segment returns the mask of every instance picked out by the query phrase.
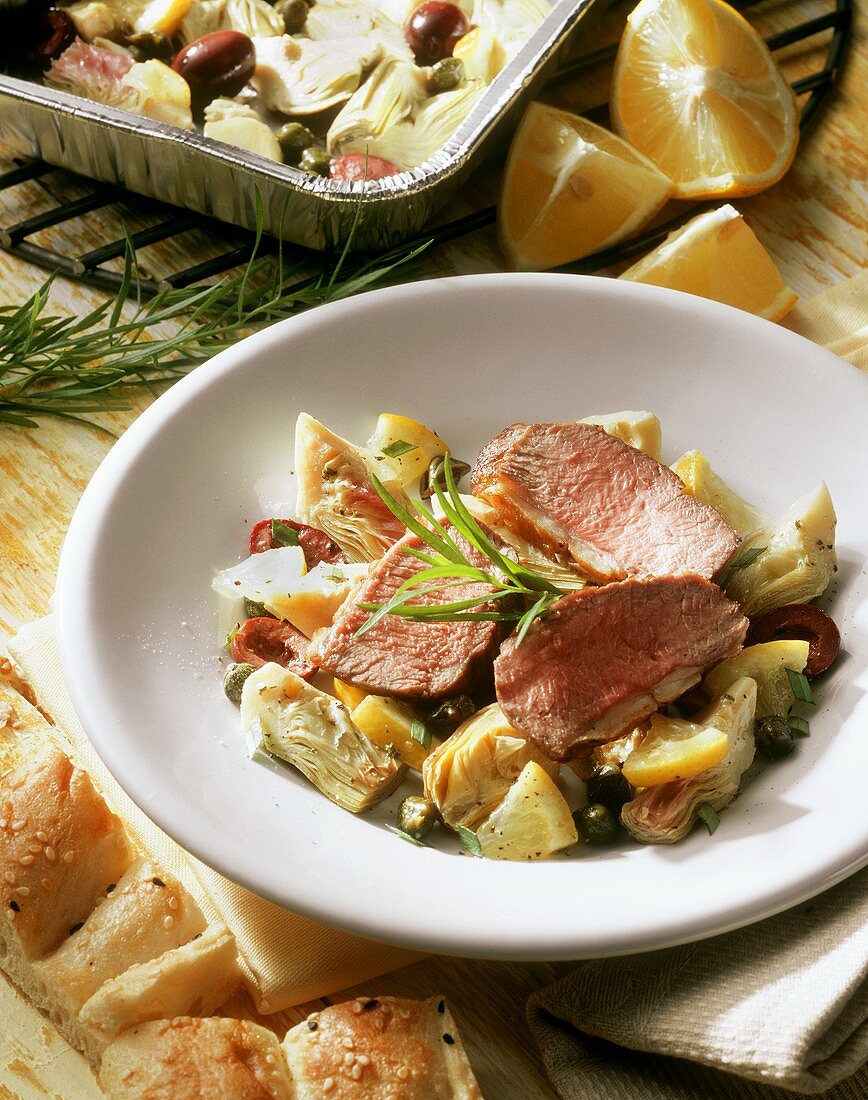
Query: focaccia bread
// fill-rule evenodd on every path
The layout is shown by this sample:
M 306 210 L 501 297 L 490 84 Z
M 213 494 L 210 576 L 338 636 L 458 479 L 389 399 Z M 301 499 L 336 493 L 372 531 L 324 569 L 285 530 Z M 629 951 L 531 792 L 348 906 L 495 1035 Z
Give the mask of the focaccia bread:
M 175 1019 L 140 1025 L 125 1032 L 106 1051 L 100 1073 L 100 1082 L 110 1100 L 253 1100 L 295 1100 L 291 1079 L 277 1038 L 271 1031 L 250 1022 L 232 1019 L 179 1017 Z
M 241 980 L 234 937 L 223 923 L 208 924 L 189 892 L 141 853 L 88 775 L 70 759 L 48 720 L 10 686 L 0 679 L 0 892 L 0 965 L 29 998 L 55 1023 L 63 1035 L 97 1066 L 105 1046 L 122 1030 L 140 1022 L 181 1014 L 211 1013 L 231 994 Z
M 283 1045 L 298 1100 L 423 1100 L 481 1100 L 481 1093 L 464 1050 L 454 1020 L 443 997 L 419 1001 L 386 996 L 356 1000 L 328 1007 L 287 1032 Z

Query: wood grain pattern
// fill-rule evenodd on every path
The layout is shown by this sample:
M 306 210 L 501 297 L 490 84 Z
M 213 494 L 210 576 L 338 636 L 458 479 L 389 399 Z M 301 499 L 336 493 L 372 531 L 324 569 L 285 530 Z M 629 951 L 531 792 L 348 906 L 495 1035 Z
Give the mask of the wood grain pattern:
M 804 139 L 793 168 L 776 188 L 737 203 L 795 291 L 806 297 L 863 269 L 866 261 L 865 136 L 868 119 L 868 55 L 864 15 L 857 11 L 852 45 L 841 83 L 812 132 Z M 38 430 L 0 427 L 0 637 L 48 611 L 62 538 L 79 495 L 113 440 L 72 423 L 48 422 Z M 448 995 L 485 1095 L 491 1100 L 553 1100 L 523 1020 L 526 995 L 568 969 L 568 964 L 510 964 L 433 957 L 329 999 L 388 993 L 422 997 L 438 992 Z M 92 1100 L 101 1094 L 87 1066 L 4 980 L 0 982 L 0 1098 Z M 419 274 L 425 276 L 500 270 L 501 263 L 493 230 L 486 230 L 429 254 Z M 32 182 L 0 196 L 0 219 L 8 225 L 47 205 L 50 190 L 70 196 L 79 184 L 63 174 L 42 183 Z M 121 230 L 121 212 L 111 207 L 68 229 L 46 231 L 45 241 L 77 252 L 102 243 Z M 216 243 L 201 231 L 177 243 L 152 246 L 143 259 L 149 272 L 159 277 L 177 265 L 210 254 Z M 610 69 L 602 65 L 576 81 L 551 87 L 545 98 L 580 111 L 606 99 Z M 44 273 L 0 252 L 0 279 L 3 301 L 22 301 L 43 281 Z M 756 19 L 764 34 L 828 10 L 828 3 L 803 0 L 798 3 L 769 2 L 760 6 Z M 585 26 L 578 53 L 617 37 L 629 4 L 600 5 Z M 474 177 L 443 216 L 454 216 L 495 200 L 498 173 L 495 165 Z M 781 54 L 789 77 L 816 71 L 829 32 Z M 101 299 L 99 294 L 60 279 L 52 293 L 58 310 L 81 311 Z M 317 1005 L 303 1005 L 260 1021 L 281 1034 Z M 129 413 L 105 415 L 104 424 L 119 434 L 146 400 L 140 396 Z M 225 1006 L 228 1014 L 256 1018 L 244 997 Z M 122 213 L 135 229 L 136 209 Z

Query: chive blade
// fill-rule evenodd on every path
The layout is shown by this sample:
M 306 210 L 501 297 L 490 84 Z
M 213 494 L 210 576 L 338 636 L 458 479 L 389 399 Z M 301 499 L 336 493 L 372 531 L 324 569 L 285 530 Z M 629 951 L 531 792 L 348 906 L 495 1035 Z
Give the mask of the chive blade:
M 382 448 L 381 453 L 391 458 L 397 458 L 416 450 L 418 450 L 418 446 L 401 439 L 398 439 Z
M 426 848 L 430 848 L 431 846 L 417 839 L 398 827 L 388 824 L 387 823 L 386 828 L 403 840 L 415 846 Z
M 790 715 L 787 720 L 794 737 L 803 738 L 810 736 L 810 727 L 808 721 L 800 716 L 794 715 Z
M 300 542 L 298 534 L 293 528 L 276 519 L 270 519 L 270 531 L 272 540 L 285 547 L 290 546 L 299 546 Z
M 462 825 L 458 825 L 456 829 L 462 849 L 469 854 L 479 858 L 483 856 L 481 844 L 477 835 L 474 831 Z
M 796 700 L 802 702 L 815 706 L 815 701 L 809 680 L 803 673 L 787 667 L 785 670 L 789 683 L 791 689 Z
M 415 717 L 411 722 L 410 731 L 411 738 L 416 742 L 421 745 L 425 752 L 429 751 L 431 743 L 431 733 L 423 721 Z
M 703 802 L 697 808 L 697 816 L 705 825 L 710 836 L 714 834 L 720 823 L 720 818 L 718 813 L 711 804 L 707 802 Z

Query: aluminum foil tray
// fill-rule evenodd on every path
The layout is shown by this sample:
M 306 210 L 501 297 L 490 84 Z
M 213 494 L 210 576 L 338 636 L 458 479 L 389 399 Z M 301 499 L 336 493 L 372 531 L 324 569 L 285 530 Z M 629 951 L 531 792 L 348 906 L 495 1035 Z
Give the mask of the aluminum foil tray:
M 449 195 L 512 126 L 526 99 L 556 68 L 557 54 L 595 0 L 553 0 L 551 11 L 513 59 L 495 79 L 446 145 L 422 166 L 385 179 L 352 184 L 312 175 L 212 139 L 41 85 L 8 76 L 0 76 L 0 141 L 18 154 L 37 159 L 250 229 L 256 228 L 258 192 L 266 233 L 319 250 L 342 246 L 358 213 L 353 245 L 363 250 L 389 247 L 415 234 Z M 365 192 L 359 212 L 359 195 Z

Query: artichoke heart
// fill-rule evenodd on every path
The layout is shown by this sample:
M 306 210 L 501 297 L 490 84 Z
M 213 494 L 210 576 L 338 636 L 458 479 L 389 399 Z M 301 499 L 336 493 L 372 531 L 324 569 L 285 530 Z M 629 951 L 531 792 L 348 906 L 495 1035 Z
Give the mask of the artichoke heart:
M 512 56 L 521 45 L 550 12 L 550 5 L 544 0 L 474 0 L 470 23 L 490 30 L 506 49 L 508 56 Z
M 251 82 L 267 107 L 289 116 L 313 114 L 347 101 L 359 87 L 364 76 L 378 60 L 382 51 L 379 42 L 372 36 L 322 41 L 284 36 L 278 37 L 255 38 L 256 68 Z
M 527 764 L 532 760 L 552 776 L 557 773 L 557 766 L 511 726 L 497 702 L 483 708 L 460 725 L 450 737 L 425 759 L 422 768 L 425 795 L 435 802 L 445 822 L 454 829 L 460 825 L 475 830 L 500 804 Z
M 659 461 L 661 453 L 662 435 L 660 421 L 655 414 L 645 411 L 622 411 L 609 414 L 592 415 L 579 419 L 579 423 L 601 426 L 607 434 L 612 435 L 628 445 L 647 453 Z
M 473 516 L 501 540 L 512 548 L 516 562 L 542 578 L 565 590 L 575 590 L 584 588 L 588 582 L 567 562 L 561 562 L 547 556 L 542 549 L 503 525 L 498 512 L 477 498 L 469 495 L 461 494 L 461 499 Z
M 284 35 L 284 20 L 267 0 L 195 0 L 180 26 L 182 40 L 188 43 L 214 31 L 225 30 L 235 30 L 252 38 Z
M 378 41 L 385 57 L 393 57 L 413 61 L 413 54 L 404 37 L 402 28 L 407 17 L 394 19 L 376 3 L 362 3 L 357 0 L 320 0 L 310 9 L 304 28 L 303 36 L 313 40 L 347 39 L 368 36 Z
M 425 71 L 412 62 L 388 57 L 380 62 L 368 79 L 353 95 L 340 111 L 328 131 L 327 140 L 329 151 L 335 156 L 349 149 L 352 143 L 378 137 L 395 125 L 413 118 L 420 105 L 428 98 Z
M 342 141 L 341 153 L 360 153 L 380 157 L 403 169 L 416 167 L 434 155 L 452 136 L 487 88 L 481 81 L 468 81 L 456 89 L 440 93 L 423 101 L 414 114 L 381 134 Z
M 370 477 L 371 469 L 376 466 L 375 460 L 360 449 L 330 431 L 308 414 L 303 413 L 298 416 L 296 428 L 296 462 L 298 482 L 297 513 L 301 521 L 324 530 L 354 562 L 376 561 L 394 543 L 406 533 L 404 526 L 392 514 L 377 494 Z M 409 501 L 400 486 L 379 469 L 380 479 L 394 498 L 409 508 Z
M 402 781 L 407 768 L 387 752 L 374 745 L 352 722 L 343 704 L 275 663 L 267 663 L 246 678 L 242 692 L 241 719 L 244 732 L 270 753 L 297 768 L 327 797 L 341 807 L 355 813 L 366 810 L 388 796 Z
M 743 542 L 738 551 L 734 564 L 729 567 L 723 586 L 728 596 L 741 605 L 744 614 L 751 618 L 763 615 L 781 606 L 796 603 L 806 603 L 823 594 L 837 568 L 835 545 L 836 514 L 826 483 L 821 483 L 816 489 L 792 505 L 775 526 L 760 529 Z M 763 551 L 740 567 L 752 550 Z
M 635 839 L 644 843 L 675 843 L 688 834 L 697 820 L 699 807 L 707 802 L 718 812 L 730 803 L 738 791 L 741 777 L 753 761 L 755 750 L 753 727 L 757 693 L 756 682 L 744 676 L 730 685 L 726 692 L 694 719 L 695 725 L 727 733 L 728 751 L 718 763 L 692 776 L 638 789 L 633 799 L 624 805 L 621 815 L 622 824 Z
M 759 529 L 762 524 L 762 518 L 759 511 L 736 494 L 712 469 L 706 456 L 701 451 L 693 450 L 683 455 L 672 467 L 673 472 L 683 481 L 688 492 L 697 499 L 715 508 L 740 535 L 745 536 Z

